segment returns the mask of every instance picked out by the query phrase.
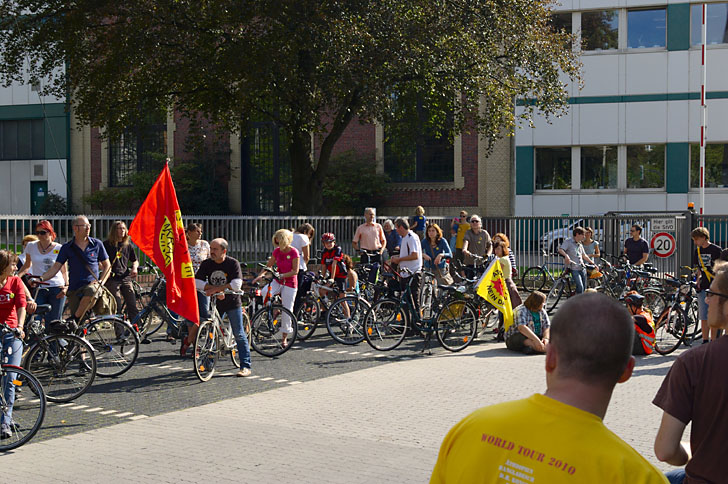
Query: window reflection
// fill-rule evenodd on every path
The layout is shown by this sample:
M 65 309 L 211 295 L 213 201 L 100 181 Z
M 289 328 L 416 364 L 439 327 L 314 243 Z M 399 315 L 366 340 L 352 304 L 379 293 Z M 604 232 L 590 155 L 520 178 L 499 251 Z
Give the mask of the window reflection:
M 630 10 L 627 13 L 628 32 L 628 48 L 635 48 L 666 47 L 666 8 L 659 9 L 639 10 Z

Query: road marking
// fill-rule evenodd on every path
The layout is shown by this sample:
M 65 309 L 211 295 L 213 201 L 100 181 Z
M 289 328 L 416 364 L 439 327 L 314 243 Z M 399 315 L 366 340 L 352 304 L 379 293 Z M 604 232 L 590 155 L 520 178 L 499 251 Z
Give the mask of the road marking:
M 164 366 L 160 366 L 157 368 L 162 369 L 166 369 L 171 368 L 171 365 L 166 365 Z
M 112 414 L 118 412 L 115 410 L 105 410 L 107 411 L 99 412 L 99 414 L 103 415 L 107 415 Z
M 77 405 L 73 407 L 70 408 L 73 410 L 77 410 L 81 409 L 88 408 L 88 405 Z
M 96 412 L 104 409 L 101 407 L 97 407 L 95 408 L 85 409 L 84 412 Z
M 64 408 L 62 407 L 67 407 L 71 406 L 76 405 L 76 404 L 72 402 L 73 403 L 66 403 L 58 405 L 58 406 Z
M 410 360 L 413 358 L 406 356 L 404 356 L 399 359 L 402 361 L 406 360 Z
M 229 372 L 224 372 L 226 373 L 221 373 L 217 375 L 219 376 L 230 376 L 233 374 Z
M 326 350 L 327 353 L 335 352 L 338 350 L 331 349 L 330 350 Z
M 260 379 L 262 380 L 260 381 L 269 381 L 275 379 L 271 377 L 265 377 Z
M 315 352 L 324 351 L 324 348 L 317 348 L 313 350 Z
M 246 378 L 248 379 L 256 379 L 261 377 L 258 375 L 251 375 Z
M 132 416 L 134 417 L 129 417 L 129 420 L 138 420 L 146 418 L 148 418 L 148 416 L 140 414 L 141 415 Z
M 286 379 L 278 379 L 280 380 L 276 380 L 275 383 L 283 383 L 289 381 Z
M 153 367 L 157 367 L 161 365 L 161 363 L 159 364 L 151 364 L 147 366 Z
M 28 403 L 32 403 L 32 404 L 40 402 L 40 400 L 38 399 L 33 399 Z
M 350 352 L 346 350 L 343 351 L 338 351 L 337 354 L 347 354 Z
M 382 353 L 378 353 L 373 355 L 377 358 L 387 357 L 385 356 L 388 356 Z
M 184 370 L 184 368 L 182 367 L 172 367 L 169 369 L 174 370 Z
M 125 417 L 129 416 L 134 415 L 133 412 L 125 412 L 121 413 L 114 415 L 116 417 Z
M 352 352 L 351 352 L 348 354 L 356 355 L 360 353 L 361 352 L 354 351 Z
M 300 384 L 303 382 L 297 381 L 292 381 L 288 382 L 289 385 L 293 385 Z

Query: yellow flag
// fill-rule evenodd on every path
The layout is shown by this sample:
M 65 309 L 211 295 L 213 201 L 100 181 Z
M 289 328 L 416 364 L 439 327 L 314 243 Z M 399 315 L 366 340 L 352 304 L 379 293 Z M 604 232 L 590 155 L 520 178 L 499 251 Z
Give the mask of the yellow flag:
M 477 284 L 477 294 L 490 303 L 504 315 L 504 330 L 507 330 L 513 323 L 513 311 L 509 293 L 505 278 L 500 263 L 496 257 L 489 266 Z

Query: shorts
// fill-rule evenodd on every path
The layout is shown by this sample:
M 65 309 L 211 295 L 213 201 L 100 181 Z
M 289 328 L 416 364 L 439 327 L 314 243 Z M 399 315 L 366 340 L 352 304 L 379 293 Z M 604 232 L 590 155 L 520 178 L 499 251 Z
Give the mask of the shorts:
M 345 278 L 341 279 L 337 278 L 334 281 L 334 286 L 338 289 L 340 293 L 344 293 L 346 289 L 347 279 Z
M 701 290 L 703 291 L 698 292 L 698 320 L 708 320 L 708 305 L 706 301 L 706 290 Z
M 510 335 L 505 341 L 507 349 L 514 351 L 522 351 L 526 348 L 525 343 L 527 337 L 519 331 Z
M 98 287 L 98 283 L 94 282 L 75 290 L 67 292 L 68 307 L 72 315 L 76 315 L 75 314 L 79 306 L 80 302 L 83 297 L 91 297 L 95 296 Z

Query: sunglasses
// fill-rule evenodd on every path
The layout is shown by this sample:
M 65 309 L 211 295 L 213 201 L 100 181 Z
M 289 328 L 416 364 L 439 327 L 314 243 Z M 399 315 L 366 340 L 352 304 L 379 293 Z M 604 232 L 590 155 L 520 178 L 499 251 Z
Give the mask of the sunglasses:
M 37 235 L 44 235 L 48 234 L 48 231 L 44 230 L 38 230 L 34 233 Z
M 706 289 L 706 298 L 715 296 L 719 297 L 726 298 L 728 299 L 728 295 L 727 295 L 720 293 L 715 292 L 708 289 L 707 291 Z

